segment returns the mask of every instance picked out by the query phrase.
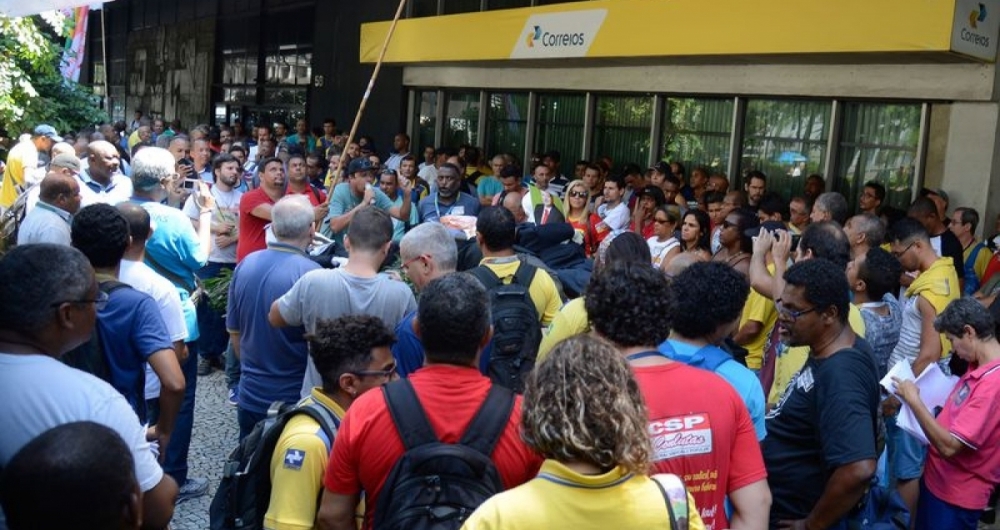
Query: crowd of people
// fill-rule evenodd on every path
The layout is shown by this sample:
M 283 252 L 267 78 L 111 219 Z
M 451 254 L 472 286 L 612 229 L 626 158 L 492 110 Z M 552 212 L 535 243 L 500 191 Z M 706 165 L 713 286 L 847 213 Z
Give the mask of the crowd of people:
M 849 529 L 881 492 L 901 501 L 898 515 L 918 529 L 975 529 L 1000 479 L 1000 417 L 992 413 L 1000 389 L 997 327 L 1000 260 L 994 238 L 979 240 L 980 214 L 970 207 L 951 207 L 945 190 L 925 189 L 904 212 L 888 206 L 883 185 L 866 181 L 855 207 L 817 174 L 806 178 L 803 196 L 784 197 L 760 171 L 748 171 L 736 187 L 722 173 L 663 160 L 648 168 L 609 160 L 579 161 L 567 177 L 559 151 L 542 152 L 524 164 L 507 152 L 486 158 L 476 146 L 426 148 L 414 156 L 407 134 L 396 134 L 387 153 L 366 136 L 350 142 L 331 119 L 315 132 L 304 119 L 288 126 L 182 127 L 138 116 L 125 132 L 109 126 L 70 137 L 42 124 L 20 139 L 6 160 L 0 203 L 13 236 L 0 261 L 0 497 L 8 528 L 165 528 L 179 502 L 208 493 L 208 479 L 187 475 L 197 378 L 223 368 L 241 442 L 274 414 L 274 402 L 324 408 L 337 424 L 331 432 L 314 417 L 296 416 L 283 424 L 268 466 L 271 489 L 260 522 L 268 529 L 414 528 L 433 520 L 436 528 L 515 529 L 540 527 L 742 529 Z M 942 407 L 928 407 L 906 371 L 956 377 Z M 52 491 L 75 500 L 63 510 L 51 510 Z M 433 454 L 468 463 L 443 471 Z M 435 479 L 406 480 L 434 468 Z

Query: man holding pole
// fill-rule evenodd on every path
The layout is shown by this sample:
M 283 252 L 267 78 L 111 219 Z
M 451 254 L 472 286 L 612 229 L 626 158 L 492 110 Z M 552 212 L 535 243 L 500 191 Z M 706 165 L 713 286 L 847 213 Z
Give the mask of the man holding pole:
M 387 212 L 391 216 L 404 222 L 409 220 L 412 204 L 412 182 L 408 180 L 399 182 L 399 186 L 402 191 L 402 204 L 398 205 L 377 187 L 373 186 L 374 178 L 374 167 L 368 158 L 359 158 L 352 161 L 349 166 L 346 181 L 337 184 L 330 196 L 329 205 L 329 215 L 323 229 L 324 234 L 335 239 L 338 245 L 343 245 L 343 238 L 355 213 L 365 206 L 372 205 Z

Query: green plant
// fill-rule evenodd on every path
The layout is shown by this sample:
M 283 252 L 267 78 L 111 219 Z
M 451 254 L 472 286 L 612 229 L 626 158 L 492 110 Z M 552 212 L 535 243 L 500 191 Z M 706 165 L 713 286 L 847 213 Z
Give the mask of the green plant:
M 62 48 L 58 43 L 67 35 L 66 20 L 57 12 L 52 12 L 43 17 L 13 18 L 0 14 L 0 128 L 6 129 L 11 137 L 30 130 L 39 123 L 49 123 L 59 131 L 78 130 L 89 125 L 107 121 L 107 114 L 99 109 L 99 102 L 88 88 L 63 78 L 58 69 Z
M 203 281 L 204 294 L 207 298 L 209 304 L 211 308 L 220 314 L 225 314 L 227 310 L 229 287 L 232 281 L 233 273 L 231 269 L 223 268 L 217 277 L 207 279 Z

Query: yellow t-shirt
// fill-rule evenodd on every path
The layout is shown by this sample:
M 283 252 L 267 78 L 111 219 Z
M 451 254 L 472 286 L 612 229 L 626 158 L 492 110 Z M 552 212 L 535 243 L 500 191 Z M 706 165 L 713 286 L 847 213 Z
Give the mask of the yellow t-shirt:
M 582 475 L 553 460 L 545 460 L 539 472 L 539 476 L 522 485 L 494 496 L 481 505 L 463 525 L 461 530 L 510 530 L 563 529 L 583 530 L 594 529 L 634 530 L 657 529 L 672 530 L 664 497 L 655 482 L 645 475 L 632 475 L 619 468 L 601 475 Z M 688 493 L 688 529 L 693 530 L 705 530 L 695 502 Z
M 323 487 L 323 477 L 327 464 L 332 440 L 327 440 L 318 423 L 309 416 L 299 414 L 287 423 L 277 443 L 270 462 L 272 488 L 269 506 L 264 518 L 264 527 L 269 530 L 310 530 L 315 528 L 316 515 L 319 507 L 317 502 Z M 317 402 L 327 407 L 340 420 L 346 412 L 318 388 L 313 388 L 310 397 L 301 403 Z
M 750 342 L 742 345 L 749 351 L 746 359 L 747 367 L 754 370 L 759 370 L 762 364 L 764 348 L 768 338 L 777 320 L 777 312 L 774 302 L 756 291 L 751 289 L 739 321 L 739 328 L 743 328 L 750 321 L 760 322 L 763 326 L 758 334 L 752 338 Z
M 555 284 L 546 271 L 538 268 L 529 287 L 529 294 L 536 307 L 542 325 L 547 326 L 551 323 L 562 306 L 562 302 Z M 485 258 L 479 263 L 491 269 L 505 284 L 509 284 L 521 263 L 519 259 L 495 263 L 496 258 Z
M 2 185 L 0 188 L 0 207 L 7 208 L 12 206 L 21 192 L 26 187 L 26 171 L 37 171 L 38 161 L 38 152 L 33 142 L 29 140 L 18 143 L 8 154 Z
M 557 343 L 572 336 L 590 331 L 589 318 L 586 310 L 584 297 L 579 297 L 566 303 L 554 317 L 540 344 L 537 359 L 539 363 L 544 360 Z
M 789 348 L 775 359 L 775 371 L 774 380 L 768 398 L 768 405 L 774 405 L 778 402 L 792 378 L 804 365 L 808 357 L 810 349 L 807 345 Z M 848 322 L 853 332 L 860 337 L 864 337 L 866 330 L 865 324 L 860 311 L 855 305 L 851 304 L 849 309 Z

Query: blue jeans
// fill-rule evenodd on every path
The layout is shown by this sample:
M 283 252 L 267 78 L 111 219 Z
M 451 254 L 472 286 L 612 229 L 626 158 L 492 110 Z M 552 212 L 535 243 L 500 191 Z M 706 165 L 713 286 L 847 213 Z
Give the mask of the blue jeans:
M 983 510 L 970 510 L 953 505 L 936 497 L 926 486 L 922 479 L 920 485 L 920 491 L 915 522 L 915 530 L 976 530 Z
M 890 484 L 894 485 L 897 480 L 910 480 L 919 478 L 922 474 L 924 461 L 927 449 L 916 438 L 897 426 L 895 417 L 885 417 L 887 444 L 887 468 Z
M 186 482 L 188 470 L 188 456 L 193 427 L 197 376 L 198 354 L 197 341 L 187 343 L 189 353 L 188 357 L 181 367 L 185 380 L 186 386 L 183 399 L 163 462 L 163 471 L 169 475 L 181 486 Z
M 198 328 L 201 334 L 198 340 L 199 350 L 202 357 L 208 359 L 220 359 L 225 352 L 229 338 L 226 329 L 223 315 L 213 309 L 208 302 L 207 296 L 202 296 L 197 306 Z M 202 281 L 220 276 L 222 270 L 227 269 L 231 270 L 235 269 L 235 264 L 209 262 L 196 273 Z
M 256 424 L 267 418 L 267 413 L 259 413 L 250 411 L 239 406 L 237 413 L 238 422 L 240 431 L 239 434 L 239 440 L 241 441 L 252 432 Z

